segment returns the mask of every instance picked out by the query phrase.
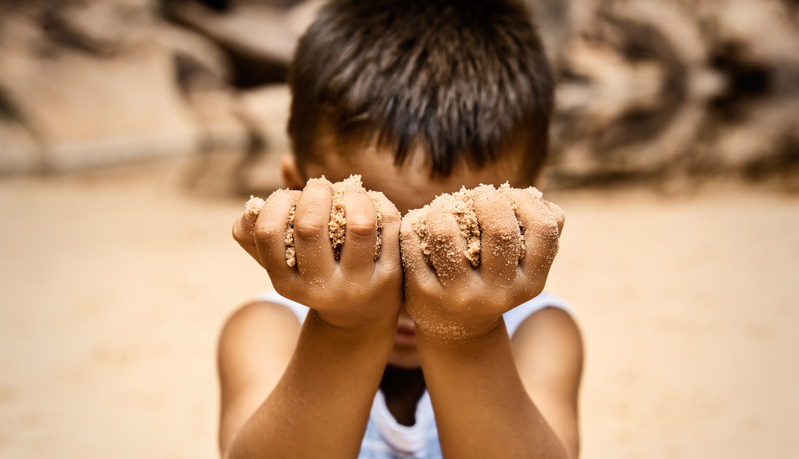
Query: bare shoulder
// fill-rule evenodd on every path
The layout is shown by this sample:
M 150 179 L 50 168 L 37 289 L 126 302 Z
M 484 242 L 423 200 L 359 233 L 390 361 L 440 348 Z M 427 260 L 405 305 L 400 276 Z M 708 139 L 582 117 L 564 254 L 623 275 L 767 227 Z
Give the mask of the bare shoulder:
M 533 314 L 520 325 L 512 339 L 514 358 L 521 378 L 527 391 L 545 418 L 564 444 L 572 457 L 576 457 L 579 451 L 578 406 L 579 390 L 582 374 L 584 354 L 582 334 L 574 318 L 564 310 L 549 306 Z
M 225 323 L 220 334 L 217 355 L 221 395 L 220 446 L 223 450 L 233 435 L 274 389 L 286 368 L 293 353 L 300 331 L 300 324 L 293 312 L 283 306 L 268 302 L 256 301 L 245 304 L 232 313 Z
M 542 359 L 553 360 L 567 366 L 579 363 L 581 368 L 583 353 L 583 342 L 580 330 L 572 315 L 562 309 L 554 307 L 547 307 L 536 312 L 523 321 L 515 332 L 512 340 L 517 364 L 534 363 Z
M 232 341 L 269 338 L 270 337 L 279 339 L 285 334 L 296 339 L 301 325 L 292 311 L 281 305 L 265 301 L 252 301 L 241 306 L 228 317 L 221 332 L 220 345 L 224 344 L 228 341 Z M 265 330 L 273 331 L 268 336 L 264 336 Z
M 300 330 L 300 324 L 296 317 L 289 309 L 277 304 L 261 301 L 254 301 L 241 306 L 229 316 L 222 329 L 219 340 L 219 354 L 220 364 L 225 363 L 223 359 L 238 361 L 252 354 L 268 359 L 270 355 L 280 356 L 291 355 Z

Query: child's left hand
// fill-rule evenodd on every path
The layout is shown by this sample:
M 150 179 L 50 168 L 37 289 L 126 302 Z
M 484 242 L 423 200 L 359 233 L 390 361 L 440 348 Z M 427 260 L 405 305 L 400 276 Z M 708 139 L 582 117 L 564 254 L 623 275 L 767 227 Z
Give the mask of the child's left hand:
M 405 279 L 405 308 L 416 324 L 416 332 L 437 339 L 456 340 L 473 338 L 489 332 L 498 325 L 502 314 L 541 293 L 557 250 L 565 216 L 559 207 L 542 199 L 535 189 L 495 189 L 489 186 L 480 186 L 474 192 L 474 207 L 481 234 L 480 265 L 475 269 L 466 257 L 467 245 L 453 211 L 454 199 L 452 195 L 443 195 L 433 202 L 426 217 L 423 210 L 413 210 L 403 218 L 400 236 Z M 423 242 L 414 225 L 420 218 L 427 233 Z

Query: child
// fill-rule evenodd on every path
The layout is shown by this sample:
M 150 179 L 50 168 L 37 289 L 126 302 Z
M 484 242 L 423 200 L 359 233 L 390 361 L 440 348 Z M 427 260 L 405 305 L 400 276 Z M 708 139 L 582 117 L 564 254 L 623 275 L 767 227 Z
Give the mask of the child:
M 273 193 L 256 217 L 248 211 L 234 224 L 234 238 L 267 270 L 276 291 L 235 311 L 221 333 L 218 356 L 221 387 L 220 448 L 224 457 L 337 458 L 450 457 L 455 458 L 578 457 L 577 397 L 582 367 L 582 340 L 565 302 L 542 292 L 563 222 L 561 210 L 527 191 L 477 187 L 473 205 L 482 236 L 480 265 L 473 267 L 465 257 L 466 245 L 451 209 L 452 197 L 437 198 L 427 210 L 417 211 L 441 194 L 488 184 L 525 188 L 536 181 L 545 158 L 554 89 L 541 46 L 525 10 L 515 0 L 471 2 L 455 0 L 332 0 L 299 42 L 290 77 L 293 96 L 289 129 L 295 154 L 284 159 L 282 171 L 288 189 Z M 345 241 L 337 257 L 329 243 L 329 222 L 334 190 L 326 179 L 338 181 L 359 173 L 366 188 L 384 193 L 375 196 L 353 187 L 342 194 L 346 214 Z M 286 230 L 291 213 L 296 265 L 286 263 Z M 376 256 L 378 213 L 382 219 L 380 254 Z M 425 226 L 427 246 L 423 251 L 419 222 Z

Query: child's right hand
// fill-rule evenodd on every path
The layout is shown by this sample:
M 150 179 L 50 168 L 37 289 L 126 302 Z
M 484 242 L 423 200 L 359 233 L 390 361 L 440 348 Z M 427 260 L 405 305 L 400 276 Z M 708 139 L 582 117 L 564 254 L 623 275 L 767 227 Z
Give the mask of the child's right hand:
M 247 212 L 238 219 L 233 228 L 233 236 L 242 247 L 267 270 L 276 291 L 283 296 L 307 306 L 316 311 L 321 319 L 335 327 L 352 329 L 369 326 L 377 321 L 396 321 L 402 299 L 402 275 L 399 248 L 400 215 L 395 206 L 379 192 L 377 198 L 383 218 L 382 233 L 383 241 L 380 256 L 375 259 L 377 236 L 375 204 L 364 190 L 349 189 L 344 192 L 346 223 L 345 242 L 341 248 L 340 259 L 336 261 L 329 237 L 329 223 L 334 189 L 326 179 L 310 180 L 302 191 L 278 190 L 270 196 L 256 218 L 253 213 Z M 287 264 L 285 240 L 290 211 L 295 205 L 294 222 L 294 241 L 296 253 L 296 266 L 292 267 Z

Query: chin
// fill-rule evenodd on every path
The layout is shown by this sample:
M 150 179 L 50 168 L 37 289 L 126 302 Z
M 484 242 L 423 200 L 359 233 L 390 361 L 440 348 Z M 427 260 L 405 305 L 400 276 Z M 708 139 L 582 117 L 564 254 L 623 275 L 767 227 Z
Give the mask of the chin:
M 399 351 L 395 349 L 391 354 L 388 360 L 388 365 L 397 368 L 410 370 L 422 368 L 419 357 L 415 350 L 411 351 Z
M 388 366 L 404 370 L 417 370 L 421 368 L 421 364 L 417 361 L 418 362 L 403 362 L 389 361 Z

